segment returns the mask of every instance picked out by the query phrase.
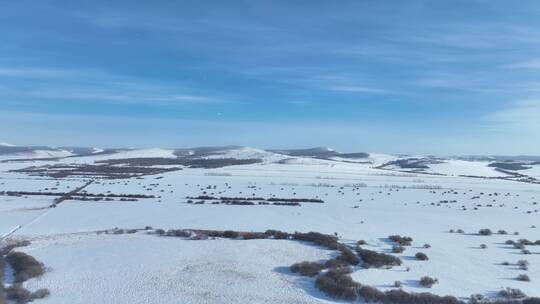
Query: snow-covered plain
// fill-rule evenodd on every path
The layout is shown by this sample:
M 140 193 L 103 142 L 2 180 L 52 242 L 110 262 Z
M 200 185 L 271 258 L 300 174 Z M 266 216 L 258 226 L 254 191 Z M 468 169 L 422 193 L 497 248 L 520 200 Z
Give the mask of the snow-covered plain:
M 386 238 L 394 233 L 409 236 L 415 240 L 400 256 L 405 264 L 391 269 L 363 269 L 357 266 L 352 276 L 359 282 L 382 289 L 392 289 L 394 281 L 402 281 L 404 290 L 466 297 L 476 293 L 493 296 L 504 287 L 518 288 L 530 296 L 540 296 L 540 246 L 526 246 L 532 253 L 525 255 L 504 242 L 509 239 L 540 240 L 540 185 L 501 179 L 473 178 L 458 176 L 469 175 L 492 177 L 502 175 L 482 162 L 452 160 L 430 166 L 431 170 L 445 175 L 410 173 L 376 168 L 394 157 L 382 155 L 372 155 L 369 162 L 349 162 L 302 157 L 290 157 L 254 149 L 237 149 L 223 152 L 222 158 L 248 158 L 256 154 L 265 160 L 261 163 L 210 169 L 193 168 L 130 179 L 97 179 L 83 190 L 88 193 L 143 194 L 156 196 L 132 202 L 67 200 L 55 208 L 46 209 L 55 197 L 43 196 L 0 196 L 0 234 L 8 238 L 29 239 L 32 245 L 18 249 L 33 255 L 49 268 L 44 276 L 24 283 L 31 290 L 48 287 L 52 294 L 42 303 L 305 303 L 336 302 L 315 290 L 312 279 L 292 275 L 286 267 L 296 262 L 326 259 L 332 252 L 306 244 L 276 240 L 212 240 L 196 241 L 150 235 L 143 232 L 127 235 L 95 234 L 99 230 L 115 228 L 174 228 L 252 231 L 278 230 L 338 234 L 345 244 L 365 239 L 367 249 L 389 253 L 393 244 Z M 6 171 L 34 163 L 0 163 L 0 191 L 44 191 L 52 188 L 69 191 L 85 184 L 89 177 L 51 179 Z M 189 204 L 186 197 L 200 195 L 235 197 L 321 198 L 325 203 L 304 203 L 300 206 L 249 205 Z M 418 280 L 425 275 L 438 278 L 440 282 L 429 289 L 420 287 Z M 85 162 L 116 157 L 101 155 L 96 157 L 66 158 L 59 162 Z M 507 231 L 508 235 L 478 236 L 477 231 L 484 228 Z M 154 150 L 140 156 L 173 157 L 168 150 Z M 520 270 L 514 263 L 523 259 L 530 261 L 529 271 Z M 430 256 L 428 261 L 416 261 L 414 254 L 421 251 Z M 526 273 L 532 282 L 514 280 L 520 273 Z M 465 233 L 449 233 L 450 229 L 463 229 Z M 501 265 L 506 260 L 511 266 Z

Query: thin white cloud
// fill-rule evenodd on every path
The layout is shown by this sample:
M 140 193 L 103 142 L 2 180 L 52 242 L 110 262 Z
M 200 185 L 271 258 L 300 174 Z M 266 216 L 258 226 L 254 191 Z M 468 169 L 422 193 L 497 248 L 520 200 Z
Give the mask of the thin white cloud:
M 508 131 L 517 131 L 523 134 L 528 134 L 538 132 L 540 132 L 540 99 L 534 99 L 530 100 L 526 100 L 515 102 L 509 107 L 489 113 L 484 118 L 485 121 L 490 122 L 492 126 L 500 129 L 504 129 Z
M 333 91 L 343 92 L 358 93 L 381 94 L 385 94 L 389 92 L 388 91 L 381 89 L 363 86 L 338 85 L 334 85 L 336 86 L 331 86 L 327 88 L 328 90 Z
M 32 83 L 19 86 L 0 86 L 0 96 L 28 100 L 80 100 L 115 103 L 134 104 L 168 105 L 183 104 L 209 104 L 225 102 L 223 98 L 192 93 L 190 89 L 177 84 L 150 84 L 143 80 L 130 78 L 124 76 L 102 71 L 79 69 L 68 69 L 48 67 L 0 67 L 0 77 L 31 79 Z
M 69 77 L 80 74 L 76 71 L 63 69 L 51 68 L 38 68 L 16 67 L 0 67 L 0 77 L 13 77 L 36 78 L 41 78 L 64 77 Z
M 196 95 L 163 93 L 158 91 L 146 91 L 142 92 L 132 91 L 128 88 L 113 88 L 108 90 L 76 89 L 53 89 L 49 88 L 47 89 L 37 90 L 20 94 L 24 96 L 28 96 L 39 99 L 61 99 L 68 100 L 72 99 L 104 102 L 108 102 L 128 104 L 144 104 L 163 105 L 190 104 L 204 104 L 221 103 L 225 101 L 214 97 Z
M 540 59 L 533 59 L 531 60 L 509 64 L 502 67 L 508 68 L 515 69 L 540 69 Z

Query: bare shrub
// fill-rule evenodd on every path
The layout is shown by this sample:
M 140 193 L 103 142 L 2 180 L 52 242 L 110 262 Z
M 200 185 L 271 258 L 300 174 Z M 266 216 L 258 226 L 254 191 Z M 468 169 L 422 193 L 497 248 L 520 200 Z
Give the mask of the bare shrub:
M 500 296 L 505 298 L 512 299 L 525 298 L 526 296 L 522 291 L 518 289 L 512 288 L 507 287 L 499 292 L 499 294 Z
M 520 269 L 524 270 L 528 270 L 529 262 L 526 260 L 519 260 L 517 263 L 517 264 L 520 268 Z
M 405 247 L 404 246 L 396 245 L 398 246 L 393 246 L 392 248 L 392 252 L 395 253 L 403 253 L 405 251 Z
M 239 233 L 235 231 L 229 230 L 227 230 L 223 232 L 223 237 L 228 238 L 230 238 L 235 239 L 239 237 Z
M 338 240 L 336 236 L 328 235 L 315 232 L 301 233 L 295 232 L 292 237 L 293 239 L 298 240 L 310 242 L 327 248 L 333 250 L 338 249 L 339 245 L 337 240 Z
M 19 283 L 17 283 L 5 289 L 7 297 L 7 299 L 13 301 L 17 303 L 26 303 L 30 301 L 31 299 L 31 293 L 26 289 Z
M 32 299 L 42 299 L 49 296 L 50 293 L 49 290 L 44 288 L 45 289 L 40 289 L 32 293 L 31 296 Z
M 530 277 L 526 274 L 521 274 L 519 275 L 518 275 L 516 279 L 519 281 L 523 281 L 528 282 L 530 281 Z
M 15 281 L 19 283 L 23 282 L 31 278 L 37 277 L 42 275 L 45 271 L 43 264 L 39 262 L 33 257 L 22 252 L 11 252 L 6 257 L 6 261 L 10 264 L 13 269 L 15 273 Z
M 424 253 L 423 252 L 419 252 L 415 254 L 415 257 L 419 260 L 425 261 L 429 260 L 428 256 Z
M 524 245 L 526 245 L 530 246 L 535 244 L 535 243 L 529 240 L 525 239 L 520 239 L 516 242 Z
M 430 276 L 425 276 L 421 278 L 420 281 L 419 281 L 422 286 L 427 288 L 431 288 L 433 285 L 438 283 L 438 279 L 429 277 Z
M 332 258 L 334 259 L 330 259 L 325 262 L 325 268 L 338 268 L 347 267 L 348 265 L 348 263 L 346 261 L 338 259 L 339 258 Z
M 413 240 L 411 237 L 396 235 L 390 235 L 388 238 L 392 241 L 397 243 L 402 246 L 410 246 Z
M 290 235 L 289 234 L 289 233 L 276 230 L 268 230 L 264 233 L 270 237 L 272 237 L 275 239 L 288 239 Z
M 318 289 L 330 296 L 334 298 L 339 299 L 350 301 L 354 301 L 358 298 L 358 294 L 357 290 L 360 286 L 358 283 L 354 282 L 350 275 L 351 269 L 347 267 L 336 269 L 331 269 L 322 274 L 318 276 L 316 280 L 315 285 Z
M 172 230 L 168 230 L 165 235 L 167 236 L 180 237 L 189 237 L 191 236 L 191 232 L 186 230 L 180 229 L 174 230 L 176 229 L 170 229 Z
M 262 239 L 266 238 L 267 237 L 266 234 L 262 233 L 250 232 L 244 232 L 246 233 L 241 233 L 241 237 L 245 240 Z
M 383 253 L 379 253 L 374 251 L 363 249 L 361 247 L 357 247 L 356 251 L 364 263 L 363 267 L 368 268 L 373 267 L 378 268 L 384 266 L 398 266 L 402 264 L 401 259 L 392 255 L 387 254 Z
M 295 273 L 298 273 L 303 276 L 307 276 L 312 277 L 320 273 L 321 270 L 324 269 L 324 265 L 321 264 L 316 262 L 309 262 L 305 261 L 303 262 L 294 264 L 290 266 L 290 270 Z
M 478 233 L 479 235 L 488 236 L 493 234 L 491 230 L 486 228 L 484 229 L 480 229 Z
M 348 248 L 345 246 L 341 245 L 340 244 L 339 249 L 341 253 L 337 258 L 337 259 L 345 262 L 348 264 L 353 265 L 357 265 L 360 261 L 358 257 Z

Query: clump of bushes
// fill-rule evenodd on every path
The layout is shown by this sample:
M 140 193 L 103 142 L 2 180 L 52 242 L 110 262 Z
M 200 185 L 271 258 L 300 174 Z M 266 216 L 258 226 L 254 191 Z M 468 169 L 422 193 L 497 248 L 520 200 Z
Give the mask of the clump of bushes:
M 392 241 L 397 243 L 402 246 L 409 246 L 411 245 L 413 240 L 411 237 L 396 235 L 390 235 L 388 238 Z
M 235 239 L 239 237 L 239 233 L 235 231 L 229 230 L 227 230 L 223 232 L 223 237 L 228 238 L 230 238 Z
M 526 274 L 521 274 L 519 275 L 518 275 L 516 279 L 519 281 L 523 281 L 528 282 L 530 281 L 530 277 Z
M 485 244 L 481 244 L 480 247 L 482 249 L 487 249 L 487 245 Z
M 519 260 L 517 263 L 517 264 L 520 268 L 520 269 L 524 270 L 528 270 L 529 262 L 526 260 Z
M 22 252 L 11 252 L 5 257 L 6 261 L 10 264 L 14 271 L 15 275 L 15 282 L 20 283 L 32 278 L 40 276 L 46 271 L 43 264 L 39 262 L 33 257 Z
M 351 265 L 355 265 L 359 264 L 360 260 L 359 259 L 350 249 L 343 245 L 341 245 L 340 247 L 339 245 L 340 254 L 336 259 L 346 262 L 346 263 Z
M 280 231 L 278 230 L 268 230 L 264 233 L 269 237 L 271 237 L 275 239 L 288 239 L 290 235 L 288 234 L 290 233 Z
M 480 229 L 478 233 L 479 235 L 488 236 L 493 234 L 491 230 L 486 228 L 484 229 Z
M 315 232 L 302 233 L 296 232 L 292 235 L 293 240 L 307 241 L 327 248 L 328 249 L 335 250 L 339 248 L 338 240 L 336 236 L 328 235 Z
M 420 281 L 419 281 L 422 286 L 427 288 L 431 288 L 433 285 L 438 283 L 438 279 L 427 276 L 425 276 L 421 278 Z
M 364 263 L 363 265 L 365 268 L 369 268 L 373 267 L 377 268 L 385 266 L 398 266 L 402 264 L 401 259 L 392 255 L 387 254 L 383 253 L 379 253 L 374 251 L 363 249 L 361 247 L 357 247 L 356 250 L 358 254 Z
M 176 229 L 178 230 L 170 229 L 172 230 L 168 230 L 165 235 L 167 236 L 180 237 L 190 237 L 191 235 L 191 231 L 189 231 L 181 229 Z
M 27 303 L 32 301 L 36 299 L 41 299 L 47 297 L 50 293 L 48 289 L 40 289 L 33 293 L 24 288 L 21 283 L 17 283 L 5 289 L 7 299 L 16 303 Z
M 415 257 L 419 260 L 425 261 L 429 260 L 428 256 L 424 253 L 423 252 L 419 252 L 415 254 Z
M 403 253 L 405 251 L 405 247 L 398 245 L 397 246 L 393 246 L 392 248 L 392 252 L 395 253 Z
M 295 273 L 299 273 L 300 275 L 305 276 L 313 277 L 320 273 L 320 271 L 324 269 L 324 265 L 316 262 L 309 262 L 305 261 L 303 262 L 294 264 L 290 266 L 290 270 Z
M 510 299 L 515 299 L 524 298 L 527 296 L 520 290 L 515 288 L 511 288 L 507 287 L 499 292 L 499 295 L 502 297 Z
M 340 268 L 333 268 L 318 276 L 315 282 L 315 286 L 320 290 L 332 297 L 338 299 L 350 301 L 354 301 L 358 298 L 358 294 L 357 290 L 359 289 L 360 285 L 353 280 L 349 274 L 353 271 L 348 267 L 342 267 Z

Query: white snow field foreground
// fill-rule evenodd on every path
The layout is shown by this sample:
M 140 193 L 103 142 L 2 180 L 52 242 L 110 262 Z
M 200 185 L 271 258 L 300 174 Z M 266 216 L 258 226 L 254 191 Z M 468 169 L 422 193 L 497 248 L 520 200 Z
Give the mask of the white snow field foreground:
M 31 244 L 12 249 L 31 255 L 45 266 L 45 274 L 23 281 L 22 286 L 30 291 L 47 288 L 50 294 L 34 303 L 343 303 L 316 289 L 314 277 L 301 276 L 290 271 L 288 266 L 301 261 L 323 261 L 336 256 L 339 252 L 308 243 L 291 240 L 210 238 L 201 240 L 156 235 L 157 229 L 192 229 L 261 232 L 272 229 L 290 233 L 311 231 L 338 236 L 341 243 L 355 247 L 358 240 L 366 241 L 362 248 L 399 257 L 403 264 L 394 267 L 365 268 L 362 261 L 352 267 L 352 278 L 363 285 L 369 285 L 383 291 L 394 289 L 396 280 L 406 292 L 456 296 L 465 302 L 473 294 L 480 294 L 489 299 L 500 299 L 500 291 L 507 287 L 519 289 L 529 297 L 540 297 L 540 244 L 534 244 L 540 237 L 540 186 L 535 179 L 517 175 L 517 171 L 497 170 L 486 161 L 450 160 L 429 164 L 426 170 L 399 169 L 396 164 L 383 165 L 399 158 L 379 155 L 349 161 L 346 157 L 330 158 L 290 155 L 245 148 L 231 148 L 176 162 L 175 152 L 160 150 L 124 151 L 115 155 L 73 156 L 50 159 L 28 159 L 0 162 L 0 246 L 24 240 Z M 392 247 L 398 245 L 387 238 L 391 235 L 409 236 L 414 240 L 402 253 L 392 253 Z M 422 276 L 435 277 L 439 282 L 428 289 L 418 282 Z M 120 234 L 102 232 L 114 228 L 139 230 Z M 505 241 L 521 239 L 534 243 L 515 246 Z M 243 162 L 214 165 L 221 155 L 224 162 L 237 159 Z M 430 258 L 425 261 L 414 258 L 417 252 L 424 252 Z M 492 235 L 479 235 L 480 229 L 491 229 Z M 529 262 L 526 270 L 516 264 L 521 260 Z M 538 165 L 531 163 L 528 171 L 536 173 Z M 198 165 L 207 160 L 212 162 L 210 168 Z M 527 275 L 530 281 L 517 280 L 518 275 Z M 3 283 L 7 287 L 13 279 L 6 276 Z M 69 194 L 91 181 L 89 186 Z M 254 158 L 261 160 L 251 163 L 245 161 Z M 128 164 L 117 159 L 131 159 Z M 102 163 L 115 158 L 115 163 Z

